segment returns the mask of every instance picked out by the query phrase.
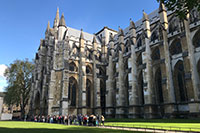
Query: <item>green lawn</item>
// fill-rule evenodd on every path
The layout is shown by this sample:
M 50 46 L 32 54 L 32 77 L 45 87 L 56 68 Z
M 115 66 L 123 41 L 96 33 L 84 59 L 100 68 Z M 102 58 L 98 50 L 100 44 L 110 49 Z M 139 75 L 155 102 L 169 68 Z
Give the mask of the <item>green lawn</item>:
M 70 126 L 58 124 L 39 123 L 33 122 L 29 122 L 11 121 L 0 121 L 0 133 L 65 133 L 70 132 L 68 133 L 76 132 L 74 133 L 81 132 L 93 133 L 104 132 L 117 132 L 115 133 L 124 132 L 130 132 L 128 131 L 115 130 L 109 129 L 105 129 L 92 127 L 76 126 Z
M 106 127 L 107 126 L 114 126 L 127 127 L 131 127 L 148 128 L 154 128 L 159 129 L 174 130 L 191 131 L 199 131 L 200 133 L 200 120 L 196 120 L 180 119 L 107 119 L 107 122 L 105 122 Z

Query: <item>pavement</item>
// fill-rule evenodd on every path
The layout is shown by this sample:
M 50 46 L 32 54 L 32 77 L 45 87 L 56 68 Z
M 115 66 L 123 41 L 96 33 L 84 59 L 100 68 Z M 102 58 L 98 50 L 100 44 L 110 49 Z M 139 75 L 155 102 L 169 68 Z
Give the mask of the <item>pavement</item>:
M 97 126 L 95 127 L 101 128 L 116 129 L 120 130 L 135 131 L 147 132 L 160 133 L 195 133 L 197 132 L 185 131 L 172 131 L 166 130 L 162 129 L 164 130 L 158 129 L 150 129 L 136 128 L 123 127 L 119 127 L 105 126 Z

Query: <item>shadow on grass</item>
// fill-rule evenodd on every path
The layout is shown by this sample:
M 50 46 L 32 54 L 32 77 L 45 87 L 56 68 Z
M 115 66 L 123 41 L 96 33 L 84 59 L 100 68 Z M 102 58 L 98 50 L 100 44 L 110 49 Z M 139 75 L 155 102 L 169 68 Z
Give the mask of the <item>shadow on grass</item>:
M 103 132 L 112 133 L 112 132 L 116 133 L 133 132 L 133 131 L 117 130 L 108 129 L 96 128 L 90 128 L 80 127 L 76 126 L 78 127 L 69 127 L 65 129 L 52 129 L 36 128 L 38 129 L 32 128 L 27 129 L 21 128 L 0 128 L 0 133 L 80 133 L 78 132 L 85 133 L 98 133 Z
M 118 119 L 107 119 L 106 122 L 140 122 L 155 123 L 200 123 L 200 120 L 198 119 L 190 120 L 192 119 L 136 119 L 124 118 L 120 119 L 120 118 Z

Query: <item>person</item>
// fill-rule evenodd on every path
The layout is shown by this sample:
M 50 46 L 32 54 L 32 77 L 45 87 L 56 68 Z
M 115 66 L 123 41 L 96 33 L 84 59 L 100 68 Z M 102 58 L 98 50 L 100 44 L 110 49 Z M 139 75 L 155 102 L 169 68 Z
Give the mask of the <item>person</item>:
M 103 115 L 101 117 L 101 122 L 103 125 L 104 127 L 104 123 L 105 119 Z
M 83 123 L 86 127 L 87 123 L 87 116 L 85 114 L 83 117 Z
M 53 123 L 54 121 L 52 116 L 50 116 L 50 123 Z
M 93 119 L 93 126 L 96 126 L 96 116 L 94 114 Z
M 100 121 L 99 118 L 100 120 L 98 113 L 96 117 L 97 117 L 96 124 L 97 122 L 97 126 L 99 126 Z

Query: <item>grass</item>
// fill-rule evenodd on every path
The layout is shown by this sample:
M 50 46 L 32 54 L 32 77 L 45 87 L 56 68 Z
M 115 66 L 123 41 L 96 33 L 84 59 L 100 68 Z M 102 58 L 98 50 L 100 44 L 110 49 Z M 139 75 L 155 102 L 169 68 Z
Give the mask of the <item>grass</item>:
M 188 131 L 199 131 L 200 133 L 200 120 L 196 120 L 182 119 L 107 119 L 105 123 L 106 126 L 112 126 L 129 127 L 147 128 L 165 129 L 168 130 Z
M 125 132 L 131 132 L 129 131 L 118 130 L 110 129 L 105 129 L 92 127 L 76 126 L 70 126 L 58 124 L 40 123 L 33 122 L 29 122 L 13 121 L 0 121 L 0 133 L 69 133 L 85 132 L 89 133 L 110 132 L 108 133 L 112 132 L 116 133 Z

